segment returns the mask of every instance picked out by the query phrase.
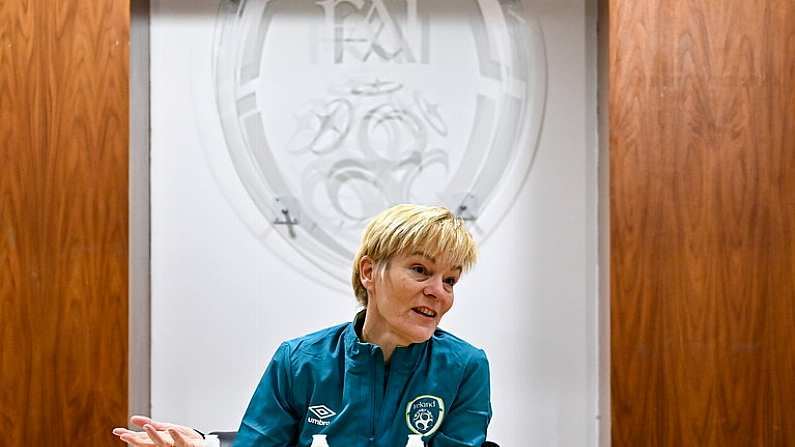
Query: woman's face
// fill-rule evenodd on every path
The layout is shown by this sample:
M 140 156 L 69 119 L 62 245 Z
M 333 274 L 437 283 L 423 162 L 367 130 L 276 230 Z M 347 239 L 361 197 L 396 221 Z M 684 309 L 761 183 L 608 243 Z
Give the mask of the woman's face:
M 443 317 L 453 305 L 453 288 L 461 274 L 461 266 L 454 266 L 444 259 L 427 257 L 421 254 L 394 256 L 382 275 L 375 274 L 374 266 L 363 268 L 363 283 L 368 292 L 367 318 L 380 333 L 377 338 L 387 337 L 401 346 L 427 341 L 431 337 Z M 370 259 L 364 259 L 365 264 L 370 263 Z

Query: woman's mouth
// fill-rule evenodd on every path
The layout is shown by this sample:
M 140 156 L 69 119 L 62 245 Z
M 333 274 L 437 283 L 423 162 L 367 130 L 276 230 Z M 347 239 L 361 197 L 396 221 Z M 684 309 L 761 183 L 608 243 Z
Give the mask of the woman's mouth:
M 435 318 L 437 314 L 435 311 L 427 307 L 423 306 L 418 306 L 420 307 L 416 307 L 412 308 L 412 311 L 422 316 L 429 318 Z

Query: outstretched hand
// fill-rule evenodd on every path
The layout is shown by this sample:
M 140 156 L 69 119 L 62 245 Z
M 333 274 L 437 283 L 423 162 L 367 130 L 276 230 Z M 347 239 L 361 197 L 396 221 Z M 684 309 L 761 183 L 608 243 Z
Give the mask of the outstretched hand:
M 200 434 L 191 428 L 174 424 L 155 421 L 147 417 L 135 415 L 131 417 L 130 421 L 132 425 L 142 428 L 143 432 L 132 431 L 125 428 L 119 427 L 113 429 L 113 434 L 119 437 L 123 441 L 135 447 L 204 447 L 204 440 Z

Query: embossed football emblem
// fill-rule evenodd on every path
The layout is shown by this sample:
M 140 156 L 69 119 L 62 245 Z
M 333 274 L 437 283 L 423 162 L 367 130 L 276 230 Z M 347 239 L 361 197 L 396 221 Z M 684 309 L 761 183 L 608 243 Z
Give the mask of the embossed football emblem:
M 427 432 L 432 425 L 434 420 L 433 416 L 431 412 L 425 409 L 421 409 L 413 415 L 414 424 L 417 429 L 422 432 Z
M 422 395 L 415 398 L 409 402 L 406 408 L 406 422 L 410 432 L 416 434 L 420 434 L 426 436 L 432 434 L 440 427 L 444 417 L 445 411 L 445 407 L 443 399 L 439 397 L 430 395 Z
M 218 175 L 215 180 L 227 183 L 225 196 L 255 235 L 289 264 L 313 264 L 339 285 L 349 282 L 348 265 L 367 219 L 384 208 L 397 203 L 443 204 L 465 219 L 479 243 L 488 237 L 511 207 L 530 170 L 539 137 L 546 95 L 546 58 L 540 24 L 520 1 L 482 0 L 221 0 L 216 26 L 213 60 L 214 97 L 226 147 L 207 148 L 216 164 L 232 165 L 233 179 Z

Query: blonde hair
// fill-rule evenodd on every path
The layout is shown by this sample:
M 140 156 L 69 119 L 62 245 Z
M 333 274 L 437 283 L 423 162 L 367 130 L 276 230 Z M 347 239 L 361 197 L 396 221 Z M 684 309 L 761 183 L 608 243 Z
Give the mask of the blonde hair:
M 359 267 L 362 257 L 368 256 L 378 268 L 373 270 L 382 275 L 390 260 L 395 256 L 418 253 L 433 258 L 442 258 L 456 266 L 460 266 L 464 272 L 469 270 L 477 260 L 477 247 L 471 235 L 466 228 L 462 219 L 456 216 L 448 208 L 403 204 L 391 207 L 380 213 L 371 220 L 363 233 L 360 246 L 353 262 L 352 283 L 357 301 L 366 307 L 368 303 L 367 291 L 361 283 Z

